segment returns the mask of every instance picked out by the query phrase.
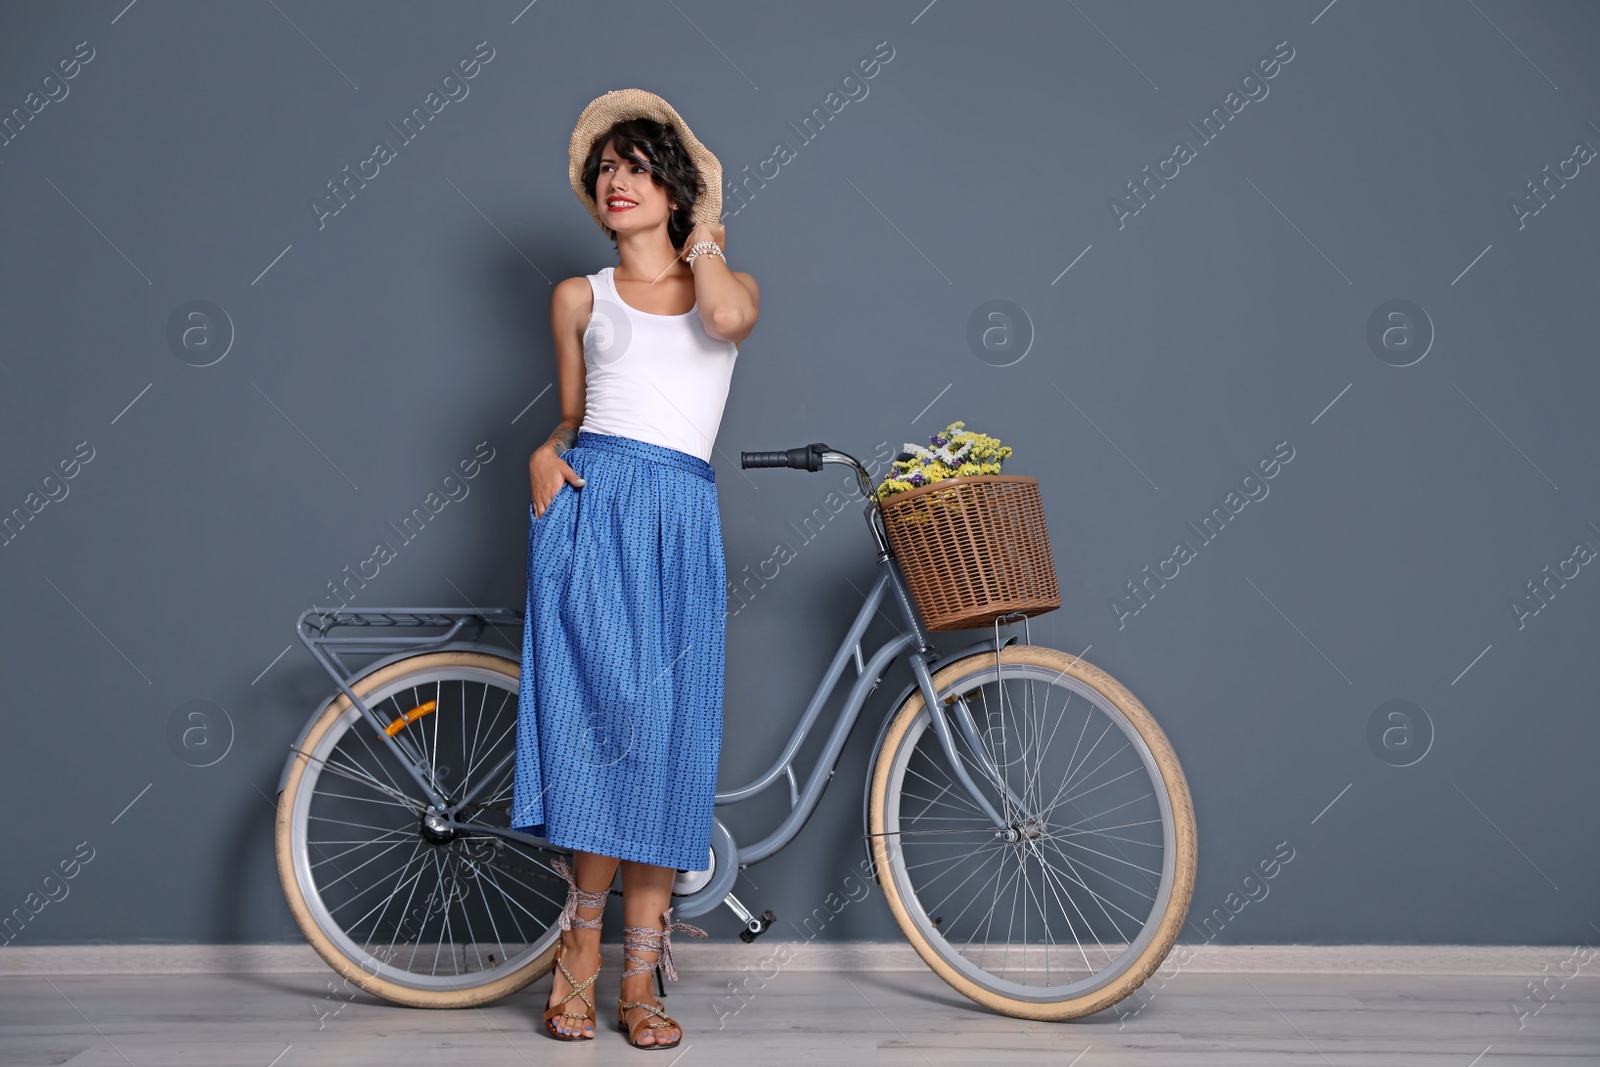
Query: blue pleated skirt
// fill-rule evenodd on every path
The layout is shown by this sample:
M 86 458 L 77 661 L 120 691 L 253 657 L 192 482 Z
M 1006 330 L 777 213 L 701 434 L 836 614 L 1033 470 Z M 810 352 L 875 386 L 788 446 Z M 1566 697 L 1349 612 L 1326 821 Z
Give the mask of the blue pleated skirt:
M 725 563 L 713 467 L 696 456 L 629 438 L 583 432 L 563 457 L 586 485 L 563 485 L 541 518 L 530 517 L 526 610 L 521 669 L 512 827 L 542 836 L 553 845 L 683 870 L 706 870 L 722 730 L 726 605 Z

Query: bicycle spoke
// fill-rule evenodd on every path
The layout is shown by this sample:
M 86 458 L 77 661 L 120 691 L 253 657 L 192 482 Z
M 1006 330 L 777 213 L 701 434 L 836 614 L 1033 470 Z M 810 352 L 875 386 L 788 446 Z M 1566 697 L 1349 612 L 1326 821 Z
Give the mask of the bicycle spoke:
M 472 770 L 477 764 L 478 745 L 484 717 L 483 710 L 486 705 L 488 693 L 488 686 L 482 686 L 478 710 L 473 719 L 473 729 L 470 744 L 465 739 L 466 720 L 465 709 L 465 700 L 463 707 L 463 749 L 466 755 L 465 768 L 462 778 L 464 788 L 470 779 Z
M 944 868 L 926 880 L 926 884 L 931 884 L 947 873 L 961 868 L 977 853 L 977 849 L 973 852 L 963 855 L 959 854 L 949 857 L 941 857 L 916 863 L 906 863 L 903 868 L 908 871 L 920 869 L 936 864 L 944 864 Z
M 1065 841 L 1064 844 L 1079 848 L 1106 859 L 1125 864 L 1152 876 L 1159 877 L 1159 871 L 1155 871 L 1132 862 L 1123 857 L 1115 856 L 1096 850 L 1076 841 Z
M 358 716 L 353 724 L 355 728 L 346 732 L 346 737 L 353 733 L 356 738 L 378 766 L 388 780 L 391 788 L 387 791 L 398 797 L 408 797 L 407 793 L 402 789 L 389 772 L 378 752 L 373 749 L 366 736 L 366 731 L 359 727 L 365 720 Z M 373 784 L 378 785 L 375 776 L 371 778 Z M 354 753 L 346 752 L 347 758 L 351 757 Z
M 397 828 L 380 826 L 337 819 L 327 816 L 310 815 L 308 820 L 318 822 L 326 822 L 361 829 L 366 829 L 385 834 L 395 832 Z
M 1107 834 L 1102 834 L 1099 835 L 1111 841 L 1121 841 L 1127 843 L 1149 848 L 1163 848 L 1161 844 L 1155 842 L 1141 841 L 1135 839 L 1123 837 L 1119 835 Z M 1091 831 L 1083 831 L 1085 835 Z M 1154 822 L 1159 823 L 1159 820 L 1151 820 Z M 1121 855 L 1121 849 L 1117 850 Z
M 1052 808 L 1058 803 L 1063 793 L 1075 783 L 1082 766 L 1086 763 L 1105 736 L 1113 728 L 1113 724 L 1108 724 L 1106 729 L 1091 748 L 1077 768 L 1071 770 L 1063 780 L 1047 809 Z M 1118 749 L 1101 761 L 1085 778 L 1089 778 L 1122 750 Z M 1124 749 L 1128 745 L 1124 742 Z
M 1035 770 L 1036 784 L 1042 785 L 1042 781 L 1044 761 L 1050 747 L 1062 723 L 1067 719 L 1067 709 L 1071 703 L 1073 692 L 1069 689 L 1067 693 L 1061 710 L 1049 734 L 1040 749 L 1038 758 L 1035 762 Z M 1048 689 L 1046 699 L 1048 704 Z
M 1000 860 L 996 877 L 997 887 L 983 922 L 984 948 L 980 952 L 980 960 L 989 945 L 989 932 L 992 927 L 995 910 L 1010 881 L 1008 878 L 1004 884 L 1000 884 L 999 876 L 1003 875 L 1006 869 L 1005 859 L 1011 854 L 1002 850 L 997 853 Z M 971 946 L 972 942 L 977 936 L 976 931 L 972 938 L 968 938 L 967 947 Z
M 322 887 L 323 893 L 337 886 L 343 881 L 347 880 L 364 867 L 367 867 L 398 848 L 405 848 L 405 838 L 399 838 L 395 843 L 361 864 L 356 864 L 354 868 L 346 871 L 329 883 Z
M 468 764 L 463 776 L 463 781 L 469 781 L 483 761 L 487 759 L 490 754 L 497 751 L 501 741 L 511 733 L 516 727 L 515 718 L 502 733 L 497 736 L 495 742 L 485 747 L 482 756 Z M 491 733 L 499 724 L 500 715 L 508 701 L 503 698 L 500 706 L 496 708 L 494 719 L 486 729 Z
M 445 944 L 453 941 L 450 934 L 449 908 L 452 890 L 446 880 L 440 850 L 435 850 L 434 854 L 435 870 L 438 875 L 439 889 L 442 895 L 442 905 L 440 909 L 442 932 L 442 936 L 437 943 L 431 973 L 437 974 L 439 957 Z
M 410 884 L 406 902 L 403 906 L 395 925 L 395 931 L 391 938 L 387 951 L 386 961 L 393 961 L 396 943 L 405 927 L 406 918 L 411 910 L 411 904 L 426 872 L 431 853 L 424 852 L 416 872 L 409 880 Z M 418 938 L 422 931 L 419 928 Z
M 973 812 L 981 814 L 981 810 L 965 798 L 958 787 L 952 795 L 952 799 L 958 802 L 964 807 Z M 932 785 L 938 784 L 926 776 L 908 767 L 907 773 L 918 777 Z M 954 779 L 946 776 L 946 789 L 955 785 Z
M 950 821 L 964 821 L 977 822 L 992 826 L 991 820 L 986 816 L 977 813 L 977 808 L 965 803 L 958 805 L 941 800 L 930 799 L 925 802 L 923 810 L 917 814 L 916 819 L 932 819 Z M 939 814 L 932 811 L 936 803 L 938 807 L 964 814 Z M 915 794 L 905 794 L 910 799 L 920 801 L 925 799 Z M 965 814 L 970 811 L 974 814 Z
M 1040 856 L 1040 861 L 1042 880 L 1048 887 L 1063 917 L 1084 962 L 1086 975 L 1095 973 L 1096 967 L 1089 959 L 1077 930 L 1062 900 L 1063 895 L 1082 921 L 1085 933 L 1089 932 L 1092 927 L 1071 894 L 1062 887 L 1047 862 Z M 1096 939 L 1103 954 L 1107 955 L 1109 961 L 1110 955 Z
M 1098 901 L 1111 906 L 1136 923 L 1144 921 L 1127 911 L 1114 901 L 1093 889 L 1076 873 L 1080 867 L 1088 870 L 1104 880 L 1112 882 L 1147 900 L 1154 899 L 1104 872 L 1069 857 L 1056 846 L 1054 842 L 1049 842 L 1061 860 L 1075 875 L 1069 880 L 1080 886 Z
M 320 840 L 316 843 L 320 853 L 323 847 L 333 844 L 351 844 L 355 846 L 332 856 L 327 856 L 311 863 L 309 867 L 313 870 L 319 867 L 331 863 L 364 847 L 369 847 L 391 840 L 395 840 L 403 844 L 413 836 L 399 831 L 391 831 L 393 837 L 381 836 L 376 839 L 353 842 L 336 842 L 324 840 Z
M 1038 909 L 1041 932 L 1046 944 L 1053 947 L 1056 943 L 1048 921 L 1049 910 L 1045 907 L 1042 897 L 1035 894 L 1033 884 L 1026 876 L 1027 859 L 1031 854 L 1031 850 L 1025 849 L 1020 853 L 1024 874 L 1023 881 L 1028 891 L 1029 899 L 1035 903 Z M 1029 955 L 1028 950 L 1030 944 L 1027 929 L 1027 915 L 1025 911 L 1022 944 L 1025 974 Z M 1045 984 L 1049 984 L 1049 954 L 1047 949 L 1042 953 L 1045 966 Z M 1041 862 L 1041 883 L 1043 880 L 1043 866 Z
M 393 902 L 400 886 L 404 884 L 408 872 L 412 863 L 415 862 L 424 845 L 421 841 L 416 841 L 412 852 L 395 876 L 395 890 L 384 897 L 378 904 L 374 904 L 368 911 L 348 926 L 351 931 L 358 930 L 375 911 L 380 913 L 374 923 L 374 929 L 380 929 L 388 908 Z
M 403 804 L 395 800 L 378 797 L 360 797 L 323 791 L 319 791 L 319 795 L 330 798 L 346 800 L 359 803 L 375 803 L 404 808 L 409 811 L 417 810 L 410 805 Z
M 1077 822 L 1066 824 L 1059 829 L 1070 829 L 1121 808 L 1145 799 L 1152 798 L 1156 795 L 1152 792 L 1148 792 L 1130 800 L 1103 810 L 1095 816 L 1088 816 Z M 1152 820 L 1159 823 L 1161 820 Z
M 503 888 L 499 886 L 499 878 L 503 876 L 518 885 L 533 892 L 552 904 L 559 904 L 554 899 L 545 896 L 508 872 L 491 868 L 495 886 L 505 897 L 508 903 L 535 921 L 542 921 L 520 901 L 506 893 Z
M 500 886 L 496 877 L 496 873 L 492 868 L 484 867 L 480 872 L 481 884 L 487 884 L 493 887 L 507 903 L 520 910 L 526 911 Z M 515 928 L 520 943 L 525 944 L 530 940 L 521 926 L 521 921 L 514 909 L 507 913 Z M 486 906 L 485 910 L 491 917 L 492 922 L 493 909 Z M 485 893 L 486 901 L 491 898 Z M 504 946 L 502 942 L 501 948 L 504 955 Z
M 342 910 L 354 904 L 368 893 L 382 885 L 384 881 L 380 879 L 369 884 L 364 888 L 357 890 L 344 898 L 337 904 L 329 907 L 329 914 L 335 915 Z M 344 875 L 322 887 L 324 893 L 331 889 L 344 879 Z M 396 847 L 405 843 L 400 842 Z
M 502 960 L 506 955 L 504 944 L 494 917 L 494 910 L 486 892 L 482 889 L 484 873 L 473 860 L 470 855 L 463 854 L 460 859 L 474 871 L 473 881 L 479 887 L 478 892 L 484 901 L 483 913 L 487 918 Z M 470 931 L 470 912 L 467 916 Z M 482 960 L 480 954 L 479 963 L 482 970 Z M 476 952 L 476 940 L 475 935 L 473 939 Z
M 1058 902 L 1063 895 L 1082 922 L 1086 933 L 1093 929 L 1093 925 L 1084 913 L 1071 892 L 1061 882 L 1060 876 L 1043 856 L 1041 851 L 1039 855 L 1041 866 L 1052 886 L 1052 893 L 1056 895 Z M 1095 966 L 1090 962 L 1079 941 L 1079 947 L 1089 974 L 1095 973 Z M 1096 943 L 1107 958 L 1107 963 L 1113 962 L 1115 958 L 1097 938 Z M 1122 937 L 1120 929 L 1110 915 L 1105 912 L 1104 906 L 1100 905 L 1102 912 Z M 1071 925 L 1070 915 L 1067 919 L 1070 929 Z M 1074 929 L 1074 940 L 1078 940 Z
M 1071 797 L 1065 797 L 1051 805 L 1047 812 L 1053 810 L 1062 803 L 1073 803 L 1080 798 L 1132 775 L 1142 773 L 1144 768 L 1136 765 L 1117 777 L 1086 790 Z
M 1136 925 L 1142 921 L 1130 914 L 1113 902 L 1108 901 L 1092 889 L 1088 888 L 1070 860 L 1063 856 L 1063 859 L 1072 870 L 1071 875 L 1064 875 L 1057 871 L 1055 876 L 1059 879 L 1084 887 L 1117 934 L 1119 942 L 1126 944 L 1130 939 L 1116 918 L 1105 909 L 1108 902 Z
M 1092 830 L 1076 831 L 1071 834 L 1062 834 L 1052 835 L 1057 837 L 1070 836 L 1076 836 L 1092 832 L 1103 834 L 1107 831 L 1145 825 L 1161 825 L 1161 819 L 1149 819 L 1103 827 L 1097 827 Z M 1142 844 L 1152 844 L 1149 842 L 1132 842 Z M 1133 840 L 1125 838 L 1117 838 L 1121 840 Z M 1083 821 L 1092 821 L 1093 817 Z M 1107 834 L 1105 836 L 1115 836 Z
M 960 912 L 955 913 L 955 918 L 950 919 L 950 929 L 956 929 L 966 914 L 966 910 L 981 899 L 978 893 L 974 893 Z M 1000 885 L 1000 877 L 1005 874 L 1005 853 L 999 849 L 995 849 L 995 857 L 999 862 L 995 865 L 994 886 Z M 973 935 L 966 940 L 966 944 L 961 946 L 963 954 L 973 946 L 973 942 L 978 936 L 978 932 L 974 928 Z M 989 878 L 984 878 L 981 889 L 989 885 Z M 994 907 L 990 906 L 990 918 L 994 913 Z
M 1113 729 L 1117 728 L 1117 723 L 1106 722 L 1106 728 L 1101 729 L 1101 736 L 1095 738 L 1088 751 L 1083 754 L 1083 758 L 1075 765 L 1067 765 L 1067 773 L 1061 780 L 1061 787 L 1055 792 L 1058 797 L 1077 779 L 1078 773 L 1094 754 L 1094 750 L 1099 749 L 1099 742 L 1106 741 L 1106 735 Z M 1084 720 L 1083 725 L 1088 726 L 1088 720 Z
M 463 895 L 457 898 L 462 922 L 466 929 L 466 940 L 462 947 L 461 969 L 457 973 L 468 973 L 466 967 L 466 950 L 469 945 L 477 958 L 479 971 L 484 969 L 480 946 L 472 922 L 472 915 L 467 895 Z M 452 851 L 451 856 L 454 872 L 453 876 L 460 882 L 462 867 L 466 859 L 458 852 Z
M 945 903 L 987 864 L 987 857 L 976 866 L 963 881 L 953 888 L 937 903 L 927 910 L 931 914 L 939 911 Z M 1002 860 L 1001 869 L 1003 869 L 1004 851 L 996 849 L 992 854 Z
M 332 759 L 321 761 L 321 768 L 351 780 L 368 786 L 387 796 L 393 798 L 402 805 L 417 811 L 422 810 L 422 805 L 406 794 L 383 784 L 361 769 L 352 765 L 344 765 Z
M 917 816 L 913 816 L 913 818 L 919 817 L 926 814 L 941 798 L 953 788 L 953 783 L 945 785 L 933 798 L 929 799 Z M 902 792 L 902 797 L 909 795 Z M 913 799 L 921 799 L 914 796 Z

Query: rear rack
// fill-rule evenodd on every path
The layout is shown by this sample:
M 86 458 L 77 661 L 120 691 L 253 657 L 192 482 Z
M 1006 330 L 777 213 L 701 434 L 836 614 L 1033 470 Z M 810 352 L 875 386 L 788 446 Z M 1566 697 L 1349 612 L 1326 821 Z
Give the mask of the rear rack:
M 396 745 L 398 741 L 384 733 L 386 725 L 356 694 L 351 686 L 377 663 L 367 658 L 354 670 L 343 659 L 348 656 L 392 658 L 454 646 L 480 645 L 488 627 L 493 626 L 506 637 L 515 655 L 520 653 L 524 613 L 514 609 L 440 608 L 393 607 L 357 611 L 308 609 L 297 618 L 296 634 L 308 651 L 387 744 Z M 418 781 L 432 795 L 430 784 Z M 506 626 L 515 630 L 514 636 L 505 633 Z M 414 760 L 417 753 L 407 751 Z
M 311 653 L 327 668 L 329 656 L 336 662 L 340 655 L 373 655 L 446 645 L 459 641 L 480 641 L 489 626 L 522 628 L 524 620 L 523 612 L 512 609 L 439 608 L 376 608 L 363 611 L 324 611 L 313 608 L 302 613 L 297 620 L 296 634 Z M 417 629 L 443 630 L 439 633 L 415 634 Z M 520 640 L 512 643 L 514 649 Z

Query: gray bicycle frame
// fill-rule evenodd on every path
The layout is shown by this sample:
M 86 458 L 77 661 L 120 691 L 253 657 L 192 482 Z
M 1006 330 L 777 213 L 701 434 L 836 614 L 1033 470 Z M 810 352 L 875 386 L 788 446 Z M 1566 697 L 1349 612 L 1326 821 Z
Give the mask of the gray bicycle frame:
M 938 740 L 961 788 L 996 828 L 997 837 L 1015 841 L 1019 831 L 994 806 L 971 778 L 933 684 L 930 664 L 1000 647 L 998 638 L 966 647 L 946 658 L 932 645 L 890 549 L 868 474 L 859 462 L 846 453 L 826 451 L 822 462 L 852 467 L 868 502 L 865 515 L 877 543 L 879 574 L 782 752 L 767 771 L 744 786 L 714 794 L 717 806 L 745 801 L 785 777 L 789 786 L 790 812 L 769 836 L 736 852 L 739 867 L 756 862 L 782 849 L 797 835 L 817 806 L 860 711 L 895 658 L 910 649 L 908 660 Z M 441 816 L 440 827 L 490 834 L 539 846 L 544 839 L 512 829 L 456 820 L 455 813 L 472 802 L 486 784 L 497 780 L 515 757 L 509 752 L 454 804 L 429 779 L 427 759 L 399 734 L 390 735 L 386 724 L 354 691 L 353 684 L 376 669 L 424 651 L 467 649 L 504 657 L 504 652 L 476 641 L 485 626 L 525 624 L 521 613 L 505 609 L 389 608 L 330 612 L 312 608 L 298 617 L 296 634 L 427 797 L 430 815 Z M 852 660 L 857 676 L 802 790 L 794 770 L 795 757 Z M 1026 808 L 989 759 L 965 699 L 951 700 L 956 723 L 982 774 L 1006 798 L 1008 811 L 1018 812 Z M 864 661 L 860 641 L 888 595 L 892 594 L 904 626 Z M 301 744 L 324 709 L 318 709 L 293 745 L 280 778 L 281 793 L 296 756 L 308 756 Z M 446 627 L 443 635 L 405 637 L 375 632 L 410 627 Z M 345 668 L 340 656 L 388 654 L 354 673 Z M 334 626 L 354 626 L 368 631 L 361 637 L 330 637 Z M 475 628 L 474 640 L 461 640 L 467 627 Z
M 744 786 L 715 794 L 716 805 L 736 803 L 758 794 L 784 777 L 788 781 L 790 811 L 776 829 L 758 842 L 737 849 L 740 866 L 762 860 L 785 847 L 808 821 L 834 772 L 839 757 L 861 709 L 895 658 L 911 648 L 908 660 L 941 745 L 960 784 L 1002 836 L 1014 831 L 972 780 L 955 749 L 953 733 L 933 687 L 929 659 L 938 653 L 927 641 L 910 595 L 890 553 L 879 551 L 880 574 L 853 621 L 787 744 L 768 770 Z M 856 665 L 856 677 L 802 790 L 797 783 L 794 766 L 797 754 L 851 661 Z M 891 591 L 905 621 L 905 628 L 888 640 L 863 663 L 861 637 Z M 970 711 L 963 702 L 957 702 L 955 719 L 973 752 L 986 761 Z M 1001 781 L 997 771 L 990 765 L 980 767 L 993 784 Z M 964 649 L 958 655 L 994 648 L 990 641 Z

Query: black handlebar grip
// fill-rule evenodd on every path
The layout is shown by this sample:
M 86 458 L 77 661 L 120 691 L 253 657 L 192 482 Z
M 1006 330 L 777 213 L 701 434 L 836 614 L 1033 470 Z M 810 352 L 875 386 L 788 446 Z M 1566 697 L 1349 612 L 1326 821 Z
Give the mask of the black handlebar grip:
M 814 443 L 810 445 L 785 451 L 741 452 L 741 468 L 780 467 L 813 471 L 821 471 L 823 453 L 829 450 L 827 445 L 820 443 Z

